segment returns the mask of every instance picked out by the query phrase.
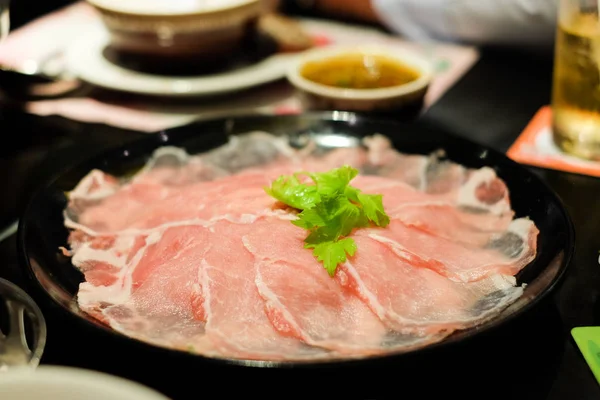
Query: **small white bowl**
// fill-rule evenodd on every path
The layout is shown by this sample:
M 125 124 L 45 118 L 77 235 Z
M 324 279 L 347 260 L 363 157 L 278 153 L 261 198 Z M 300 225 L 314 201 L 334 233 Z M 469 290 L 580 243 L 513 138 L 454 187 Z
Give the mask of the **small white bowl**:
M 408 110 L 418 112 L 422 107 L 424 97 L 434 76 L 432 64 L 428 59 L 413 52 L 396 47 L 377 45 L 362 46 L 333 45 L 306 51 L 295 61 L 289 70 L 287 76 L 289 81 L 298 91 L 305 110 L 338 110 L 362 112 L 378 112 L 387 113 L 402 112 Z M 301 73 L 307 62 L 322 61 L 346 54 L 358 54 L 368 56 L 382 56 L 409 67 L 417 71 L 419 75 L 417 79 L 404 84 L 384 88 L 364 89 L 357 89 L 341 88 L 322 84 L 306 79 Z
M 111 375 L 91 370 L 70 367 L 45 365 L 34 369 L 24 367 L 11 369 L 5 372 L 0 373 L 0 400 L 108 400 L 169 400 L 169 398 L 152 389 L 135 382 Z

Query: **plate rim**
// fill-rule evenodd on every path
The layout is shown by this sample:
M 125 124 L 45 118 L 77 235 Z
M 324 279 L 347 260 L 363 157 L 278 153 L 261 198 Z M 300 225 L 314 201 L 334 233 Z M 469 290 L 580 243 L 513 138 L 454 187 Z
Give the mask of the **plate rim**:
M 172 355 L 176 354 L 223 365 L 270 369 L 346 367 L 365 363 L 401 359 L 442 349 L 458 343 L 465 343 L 494 331 L 526 314 L 539 304 L 561 284 L 567 272 L 572 266 L 575 253 L 576 231 L 571 217 L 563 201 L 553 189 L 537 175 L 528 170 L 527 166 L 514 161 L 503 153 L 490 147 L 447 131 L 440 133 L 456 141 L 462 142 L 486 151 L 503 160 L 503 162 L 523 171 L 531 179 L 535 180 L 555 202 L 565 224 L 565 239 L 557 256 L 561 256 L 557 273 L 541 292 L 520 308 L 502 318 L 494 318 L 484 322 L 478 326 L 462 330 L 462 337 L 457 338 L 452 335 L 438 342 L 404 352 L 393 352 L 357 358 L 312 360 L 272 361 L 225 358 L 192 353 L 182 350 L 163 347 L 128 336 L 108 327 L 81 317 L 61 304 L 48 293 L 36 277 L 29 259 L 26 245 L 27 227 L 25 221 L 37 197 L 54 183 L 63 174 L 84 164 L 97 162 L 103 158 L 114 154 L 121 153 L 133 144 L 152 143 L 161 146 L 161 133 L 182 130 L 194 125 L 205 125 L 221 122 L 225 124 L 232 120 L 263 120 L 305 118 L 316 122 L 320 121 L 354 123 L 358 120 L 362 122 L 399 127 L 404 125 L 393 120 L 366 116 L 357 113 L 330 111 L 316 111 L 286 115 L 268 115 L 253 113 L 207 119 L 200 119 L 184 125 L 158 131 L 125 144 L 100 151 L 82 161 L 64 166 L 52 176 L 44 180 L 30 196 L 19 220 L 17 235 L 17 250 L 18 262 L 24 266 L 29 283 L 34 285 L 53 305 L 68 315 L 77 323 L 103 332 L 134 345 Z M 554 263 L 558 257 L 554 257 L 545 268 Z
M 216 74 L 193 76 L 179 76 L 159 75 L 139 72 L 122 67 L 112 63 L 102 57 L 100 52 L 109 42 L 109 33 L 106 28 L 101 25 L 97 25 L 81 37 L 76 39 L 67 46 L 64 53 L 65 68 L 67 72 L 88 83 L 107 89 L 137 94 L 180 98 L 191 97 L 205 97 L 225 94 L 249 89 L 285 78 L 290 65 L 300 55 L 295 53 L 276 53 L 259 61 L 236 70 Z M 241 79 L 247 74 L 246 81 L 235 84 L 222 82 L 231 82 L 231 77 Z M 91 71 L 103 71 L 100 76 L 104 76 L 104 79 L 98 78 L 99 74 L 88 72 L 91 65 L 96 67 Z M 211 89 L 203 88 L 207 83 L 212 85 Z M 185 90 L 187 84 L 192 88 Z

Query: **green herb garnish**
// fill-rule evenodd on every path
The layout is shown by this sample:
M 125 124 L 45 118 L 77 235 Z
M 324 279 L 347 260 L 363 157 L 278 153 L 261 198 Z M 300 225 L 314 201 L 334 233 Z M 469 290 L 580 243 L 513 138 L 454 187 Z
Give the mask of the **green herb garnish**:
M 334 276 L 338 265 L 346 261 L 347 255 L 353 256 L 357 249 L 355 241 L 347 236 L 355 229 L 373 225 L 384 227 L 388 225 L 390 221 L 383 208 L 382 195 L 365 194 L 349 184 L 357 176 L 358 170 L 346 165 L 323 173 L 298 172 L 290 176 L 282 175 L 273 182 L 270 187 L 265 188 L 266 193 L 288 206 L 301 211 L 293 224 L 309 231 L 303 247 L 313 249 L 313 254 L 324 266 L 330 276 Z

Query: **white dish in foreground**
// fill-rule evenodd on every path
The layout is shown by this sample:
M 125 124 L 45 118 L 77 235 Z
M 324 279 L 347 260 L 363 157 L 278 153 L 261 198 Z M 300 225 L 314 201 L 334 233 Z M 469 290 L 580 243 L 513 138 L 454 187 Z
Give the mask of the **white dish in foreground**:
M 24 368 L 16 368 L 0 374 L 0 400 L 79 400 L 83 399 L 90 400 L 170 400 L 158 392 L 138 383 L 115 376 L 91 370 L 60 366 L 41 366 L 36 369 Z
M 214 74 L 190 77 L 154 75 L 142 73 L 121 67 L 104 58 L 103 51 L 109 43 L 109 35 L 104 27 L 93 28 L 89 33 L 73 42 L 66 50 L 65 58 L 67 71 L 85 81 L 104 88 L 149 95 L 172 96 L 207 96 L 243 90 L 284 78 L 291 61 L 295 60 L 298 54 L 275 54 L 259 62 L 236 69 Z

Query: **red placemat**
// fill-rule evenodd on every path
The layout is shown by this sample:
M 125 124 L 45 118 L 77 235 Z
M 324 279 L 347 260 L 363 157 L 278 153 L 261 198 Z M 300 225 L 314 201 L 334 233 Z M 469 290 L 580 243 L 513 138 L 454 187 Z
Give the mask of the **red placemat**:
M 518 138 L 508 150 L 507 155 L 512 159 L 520 163 L 546 168 L 593 176 L 600 177 L 600 162 L 589 161 L 572 156 L 565 153 L 554 143 L 552 135 L 552 111 L 550 106 L 544 106 L 538 111 Z

